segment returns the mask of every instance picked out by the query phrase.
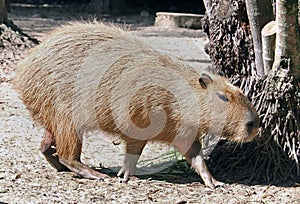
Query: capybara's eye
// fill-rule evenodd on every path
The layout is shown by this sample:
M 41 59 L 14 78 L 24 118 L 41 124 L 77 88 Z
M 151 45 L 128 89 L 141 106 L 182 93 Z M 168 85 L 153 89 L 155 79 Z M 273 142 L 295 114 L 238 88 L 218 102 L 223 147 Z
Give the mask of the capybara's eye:
M 225 94 L 221 93 L 217 93 L 215 94 L 219 97 L 218 98 L 226 102 L 228 102 L 229 101 L 227 97 L 226 98 Z

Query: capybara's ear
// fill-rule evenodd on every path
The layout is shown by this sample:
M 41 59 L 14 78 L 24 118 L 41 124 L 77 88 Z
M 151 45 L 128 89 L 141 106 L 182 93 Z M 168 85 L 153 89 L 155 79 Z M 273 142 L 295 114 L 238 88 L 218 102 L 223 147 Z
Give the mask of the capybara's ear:
M 204 89 L 208 88 L 206 87 L 213 82 L 212 78 L 208 75 L 203 73 L 199 79 L 199 83 L 202 88 Z

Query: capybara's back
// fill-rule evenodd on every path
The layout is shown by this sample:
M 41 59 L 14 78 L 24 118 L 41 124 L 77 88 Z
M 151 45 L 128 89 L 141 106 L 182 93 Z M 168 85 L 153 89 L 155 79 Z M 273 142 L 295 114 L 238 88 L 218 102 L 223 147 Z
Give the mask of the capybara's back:
M 50 164 L 59 170 L 69 169 L 86 178 L 101 179 L 104 175 L 82 164 L 80 158 L 83 136 L 84 132 L 99 130 L 120 136 L 126 142 L 126 154 L 124 164 L 118 175 L 124 175 L 126 181 L 133 172 L 137 161 L 148 140 L 159 140 L 173 144 L 186 158 L 201 176 L 206 184 L 213 188 L 221 183 L 215 180 L 208 171 L 202 158 L 199 154 L 201 147 L 199 140 L 204 133 L 210 133 L 222 136 L 234 141 L 241 142 L 252 140 L 257 132 L 259 124 L 258 115 L 249 101 L 239 89 L 231 85 L 225 78 L 204 72 L 200 72 L 174 58 L 161 53 L 124 31 L 112 25 L 107 25 L 95 23 L 74 23 L 62 27 L 50 33 L 43 43 L 34 48 L 28 56 L 19 65 L 15 84 L 20 93 L 21 98 L 35 120 L 45 127 L 45 133 L 41 146 L 41 150 Z

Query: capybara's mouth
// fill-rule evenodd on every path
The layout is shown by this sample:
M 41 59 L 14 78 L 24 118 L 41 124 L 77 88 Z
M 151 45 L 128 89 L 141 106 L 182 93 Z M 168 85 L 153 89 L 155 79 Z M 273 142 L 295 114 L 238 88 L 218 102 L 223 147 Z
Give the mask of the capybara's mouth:
M 249 140 L 248 140 L 244 142 L 249 142 L 253 140 L 258 134 L 259 132 L 259 128 L 255 128 L 250 135 Z
M 235 137 L 230 138 L 230 140 L 236 142 L 241 143 L 245 143 L 253 141 L 257 135 L 259 131 L 259 128 L 254 129 L 249 135 L 249 133 L 241 134 Z

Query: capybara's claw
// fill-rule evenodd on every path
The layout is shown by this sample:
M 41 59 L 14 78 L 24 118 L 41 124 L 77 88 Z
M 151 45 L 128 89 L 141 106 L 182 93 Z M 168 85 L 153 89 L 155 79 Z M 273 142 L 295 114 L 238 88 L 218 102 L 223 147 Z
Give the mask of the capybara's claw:
M 132 171 L 129 169 L 123 166 L 119 171 L 117 175 L 121 180 L 121 182 L 123 182 L 127 183 L 129 180 L 131 175 L 133 175 Z M 122 176 L 123 174 L 123 178 Z
M 226 184 L 217 180 L 212 177 L 211 179 L 204 181 L 206 186 L 207 186 L 212 189 L 215 189 L 216 187 L 220 187 L 225 185 Z
M 225 183 L 223 182 L 221 182 L 217 180 L 213 179 L 213 183 L 215 186 L 216 187 L 221 187 L 225 186 Z

